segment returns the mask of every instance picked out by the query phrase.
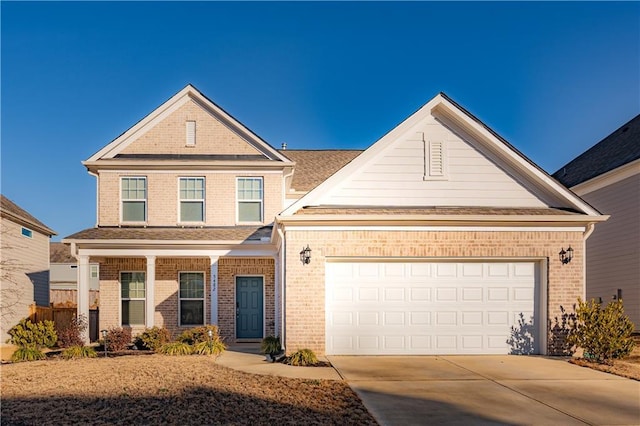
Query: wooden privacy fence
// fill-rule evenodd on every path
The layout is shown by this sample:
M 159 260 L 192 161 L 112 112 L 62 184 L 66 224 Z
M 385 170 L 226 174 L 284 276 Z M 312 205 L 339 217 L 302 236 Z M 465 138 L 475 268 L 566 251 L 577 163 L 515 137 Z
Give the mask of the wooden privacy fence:
M 72 321 L 76 316 L 77 312 L 77 308 L 71 307 L 62 308 L 37 306 L 33 303 L 29 308 L 29 319 L 34 322 L 49 320 L 54 322 L 56 331 L 59 331 L 70 325 Z M 97 310 L 92 309 L 89 313 L 88 321 L 90 336 L 90 340 L 94 341 L 98 340 L 98 321 L 99 315 Z

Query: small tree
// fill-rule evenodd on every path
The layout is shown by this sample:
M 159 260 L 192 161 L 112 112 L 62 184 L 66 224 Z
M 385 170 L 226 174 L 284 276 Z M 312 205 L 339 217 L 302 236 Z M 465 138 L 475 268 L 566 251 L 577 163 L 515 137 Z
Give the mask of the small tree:
M 34 324 L 29 320 L 24 318 L 7 332 L 11 336 L 9 342 L 19 347 L 12 356 L 12 361 L 16 362 L 23 361 L 30 361 L 46 358 L 41 349 L 44 347 L 51 347 L 57 342 L 57 337 L 53 321 L 41 321 Z
M 592 359 L 600 363 L 610 363 L 614 359 L 620 359 L 629 355 L 634 347 L 634 342 L 631 336 L 635 326 L 624 312 L 622 299 L 608 303 L 603 309 L 594 299 L 584 302 L 579 299 L 574 320 L 572 322 L 568 340 L 571 344 L 582 348 L 585 352 L 584 357 Z
M 58 331 L 58 346 L 62 348 L 67 348 L 75 346 L 84 346 L 83 334 L 87 328 L 87 323 L 85 315 L 81 315 L 73 318 L 68 325 Z

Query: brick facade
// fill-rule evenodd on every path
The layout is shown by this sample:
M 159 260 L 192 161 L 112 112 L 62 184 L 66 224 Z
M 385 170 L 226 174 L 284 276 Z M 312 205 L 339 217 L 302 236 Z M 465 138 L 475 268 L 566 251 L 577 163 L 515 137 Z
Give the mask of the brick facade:
M 235 277 L 240 276 L 264 276 L 265 335 L 274 334 L 275 278 L 274 260 L 267 258 L 220 258 L 218 265 L 218 323 L 221 335 L 227 343 L 235 342 Z M 180 272 L 203 272 L 205 276 L 205 323 L 211 324 L 210 258 L 156 258 L 154 325 L 168 328 L 174 337 L 192 326 L 179 326 L 179 316 L 178 277 Z M 146 258 L 105 258 L 100 260 L 100 287 L 101 295 L 100 318 L 100 328 L 105 329 L 121 326 L 120 271 L 137 271 L 146 272 Z M 131 326 L 133 336 L 144 330 L 145 326 Z
M 493 231 L 489 232 L 353 231 L 303 231 L 287 230 L 286 257 L 293 260 L 286 263 L 286 347 L 289 352 L 304 348 L 309 348 L 321 354 L 325 352 L 325 261 L 332 257 L 425 257 L 434 262 L 439 258 L 453 258 L 457 259 L 472 258 L 489 260 L 502 258 L 517 259 L 548 259 L 547 282 L 541 281 L 541 285 L 547 285 L 547 301 L 542 301 L 542 308 L 547 309 L 550 330 L 556 318 L 561 316 L 561 307 L 570 309 L 579 297 L 583 297 L 583 265 L 584 257 L 582 232 L 507 232 Z M 572 263 L 562 265 L 557 258 L 561 248 L 570 245 L 575 249 Z M 300 250 L 308 244 L 312 250 L 312 262 L 306 266 L 297 260 Z M 549 347 L 549 353 L 555 352 L 555 348 Z

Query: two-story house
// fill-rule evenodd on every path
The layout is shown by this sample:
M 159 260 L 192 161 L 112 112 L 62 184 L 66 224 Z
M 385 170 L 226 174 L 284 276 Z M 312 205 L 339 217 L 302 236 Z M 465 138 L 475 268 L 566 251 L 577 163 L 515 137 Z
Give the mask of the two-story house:
M 288 351 L 308 347 L 322 354 L 553 353 L 550 334 L 552 320 L 584 294 L 584 242 L 596 222 L 607 219 L 552 178 L 468 112 L 441 93 L 364 151 L 295 151 L 275 149 L 193 87 L 189 85 L 83 163 L 97 183 L 97 226 L 66 237 L 79 268 L 79 313 L 88 312 L 90 262 L 100 263 L 100 327 L 129 326 L 135 333 L 153 325 L 166 327 L 174 333 L 201 324 L 217 324 L 228 342 L 254 341 L 272 334 L 279 335 Z M 530 342 L 526 349 L 508 343 L 515 332 Z
M 56 233 L 28 212 L 3 195 L 0 195 L 0 309 L 1 313 L 0 336 L 0 347 L 4 344 L 9 337 L 7 331 L 22 319 L 28 317 L 30 313 L 30 305 L 49 307 L 49 240 Z

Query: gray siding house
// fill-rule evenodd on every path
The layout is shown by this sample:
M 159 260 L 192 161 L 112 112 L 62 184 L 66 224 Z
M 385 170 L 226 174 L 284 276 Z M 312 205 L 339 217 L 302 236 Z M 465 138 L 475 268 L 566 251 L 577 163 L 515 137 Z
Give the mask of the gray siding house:
M 77 261 L 71 254 L 69 245 L 53 241 L 50 245 L 50 302 L 55 307 L 77 307 L 77 280 L 78 276 Z M 99 305 L 99 263 L 90 263 L 90 277 L 89 281 L 90 299 L 90 306 L 93 308 Z
M 603 213 L 611 216 L 609 220 L 599 225 L 587 241 L 586 273 L 587 297 L 608 302 L 622 297 L 626 312 L 634 323 L 636 331 L 640 331 L 640 114 L 582 154 L 558 170 L 553 176 Z
M 40 306 L 49 306 L 49 247 L 50 237 L 57 234 L 26 211 L 4 196 L 0 194 L 0 227 L 1 231 L 0 244 L 0 288 L 1 292 L 0 307 L 2 318 L 0 326 L 0 346 L 8 339 L 7 331 L 21 319 L 29 316 L 29 306 L 33 304 Z

